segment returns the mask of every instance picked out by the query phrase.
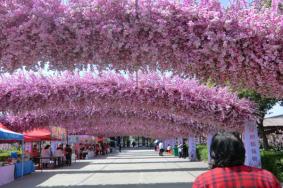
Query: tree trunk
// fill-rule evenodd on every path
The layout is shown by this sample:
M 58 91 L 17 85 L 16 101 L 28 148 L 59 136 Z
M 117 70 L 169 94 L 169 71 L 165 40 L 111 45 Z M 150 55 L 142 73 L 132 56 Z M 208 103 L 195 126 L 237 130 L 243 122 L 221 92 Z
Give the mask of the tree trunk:
M 259 131 L 260 134 L 263 140 L 263 147 L 265 150 L 269 149 L 269 146 L 267 137 L 265 132 L 264 129 L 263 124 L 264 116 L 265 115 L 261 116 L 259 120 L 257 122 L 258 127 Z

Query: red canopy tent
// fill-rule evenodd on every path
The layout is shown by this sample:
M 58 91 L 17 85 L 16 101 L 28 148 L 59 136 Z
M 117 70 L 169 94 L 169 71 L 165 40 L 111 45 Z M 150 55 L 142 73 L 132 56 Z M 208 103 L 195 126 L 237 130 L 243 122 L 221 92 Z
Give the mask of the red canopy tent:
M 102 137 L 96 137 L 96 142 L 103 142 L 104 138 Z
M 57 138 L 53 138 L 52 135 L 51 130 L 47 128 L 42 128 L 40 129 L 34 129 L 30 131 L 23 132 L 24 136 L 25 143 L 26 142 L 33 142 L 46 141 L 57 140 L 61 140 Z

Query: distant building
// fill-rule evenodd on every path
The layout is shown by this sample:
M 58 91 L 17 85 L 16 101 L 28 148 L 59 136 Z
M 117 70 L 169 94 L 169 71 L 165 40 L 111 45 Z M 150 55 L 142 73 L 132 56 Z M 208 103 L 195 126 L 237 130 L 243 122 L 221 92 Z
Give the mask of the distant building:
M 283 129 L 283 114 L 281 115 L 275 116 L 273 117 L 265 118 L 263 122 L 264 129 L 266 133 L 266 134 L 275 133 L 279 133 L 281 129 L 282 131 Z

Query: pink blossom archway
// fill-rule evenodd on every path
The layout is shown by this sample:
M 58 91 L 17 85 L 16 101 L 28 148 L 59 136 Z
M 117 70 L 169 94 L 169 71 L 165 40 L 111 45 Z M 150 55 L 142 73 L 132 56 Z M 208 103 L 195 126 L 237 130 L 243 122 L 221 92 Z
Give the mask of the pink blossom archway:
M 118 1 L 106 0 L 70 0 L 69 4 L 64 4 L 57 0 L 2 0 L 0 7 L 0 66 L 3 71 L 11 71 L 24 66 L 28 68 L 36 68 L 38 62 L 50 62 L 50 69 L 58 70 L 80 68 L 89 64 L 105 68 L 109 67 L 119 70 L 155 69 L 164 70 L 172 70 L 178 74 L 195 75 L 201 80 L 211 79 L 219 84 L 224 85 L 228 82 L 234 88 L 251 88 L 262 94 L 272 97 L 283 98 L 283 93 L 283 26 L 283 15 L 277 14 L 276 5 L 271 9 L 259 11 L 255 6 L 247 8 L 244 1 L 237 1 L 228 9 L 221 8 L 219 1 L 209 0 L 199 4 L 189 3 L 181 4 L 160 0 L 156 1 L 146 0 L 139 0 L 138 9 L 134 1 L 122 0 Z
M 199 84 L 196 80 L 182 79 L 179 77 L 161 76 L 155 73 L 149 74 L 140 74 L 138 80 L 133 79 L 132 75 L 124 76 L 120 74 L 103 74 L 99 76 L 88 74 L 81 75 L 69 73 L 51 77 L 33 74 L 18 74 L 2 77 L 0 81 L 0 107 L 7 113 L 6 120 L 10 123 L 10 127 L 14 129 L 23 130 L 56 124 L 81 132 L 85 131 L 88 132 L 95 127 L 101 132 L 108 129 L 110 124 L 110 129 L 115 136 L 118 133 L 122 134 L 123 131 L 119 130 L 119 124 L 123 130 L 137 134 L 138 131 L 151 126 L 154 131 L 149 134 L 154 135 L 163 130 L 162 136 L 174 134 L 188 135 L 191 134 L 204 134 L 210 130 L 226 129 L 231 130 L 242 130 L 244 122 L 254 118 L 255 109 L 252 103 L 244 99 L 240 99 L 234 94 L 223 88 L 218 87 L 212 88 Z M 111 126 L 115 126 L 114 130 Z
M 202 124 L 196 121 L 193 121 L 187 118 L 173 116 L 169 114 L 161 114 L 150 112 L 124 111 L 119 111 L 111 109 L 93 109 L 89 108 L 85 109 L 80 108 L 78 109 L 52 110 L 42 113 L 37 112 L 31 113 L 27 113 L 21 116 L 7 116 L 5 120 L 9 122 L 11 128 L 22 131 L 36 128 L 52 126 L 62 126 L 74 132 L 85 130 L 84 134 L 89 134 L 94 131 L 99 132 L 107 131 L 107 129 L 112 130 L 112 133 L 115 135 L 122 130 L 125 130 L 124 135 L 131 134 L 134 129 L 136 134 L 141 130 L 140 134 L 144 135 L 143 131 L 149 131 L 148 134 L 153 134 L 161 136 L 177 135 L 181 135 L 185 136 L 191 134 L 203 135 L 212 130 L 230 129 L 237 130 L 235 129 L 241 130 L 241 126 L 232 125 L 220 126 L 213 124 Z M 114 125 L 116 129 L 112 129 Z

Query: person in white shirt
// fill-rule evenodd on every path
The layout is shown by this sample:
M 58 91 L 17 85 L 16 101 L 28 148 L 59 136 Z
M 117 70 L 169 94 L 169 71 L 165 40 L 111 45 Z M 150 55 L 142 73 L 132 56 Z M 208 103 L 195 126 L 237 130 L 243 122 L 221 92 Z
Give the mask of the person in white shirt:
M 41 161 L 43 165 L 43 168 L 47 168 L 49 163 L 50 163 L 51 154 L 50 145 L 46 145 L 42 151 L 41 154 L 42 161 Z
M 63 166 L 64 157 L 63 146 L 61 145 L 59 145 L 55 151 L 54 154 L 55 159 L 56 157 L 55 162 L 56 160 L 55 164 L 58 166 Z
M 178 146 L 178 150 L 179 158 L 183 157 L 183 145 L 181 142 Z
M 160 142 L 159 145 L 159 155 L 162 156 L 164 151 L 164 146 L 163 142 Z
M 88 151 L 86 159 L 93 159 L 94 157 L 94 150 L 91 146 L 89 149 L 88 147 L 87 153 Z

